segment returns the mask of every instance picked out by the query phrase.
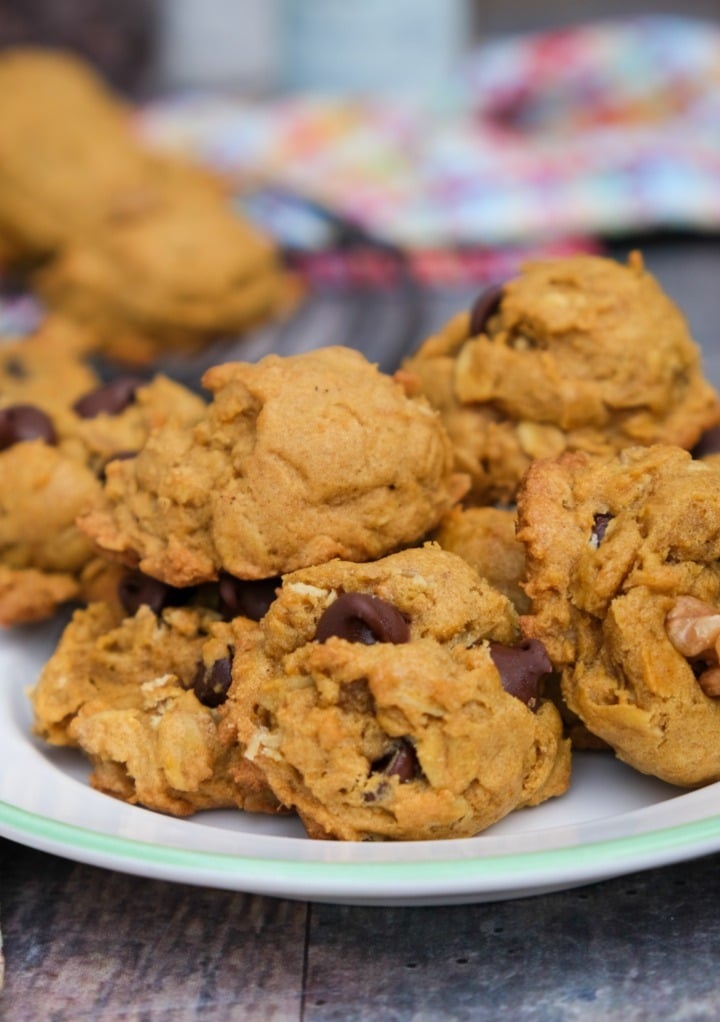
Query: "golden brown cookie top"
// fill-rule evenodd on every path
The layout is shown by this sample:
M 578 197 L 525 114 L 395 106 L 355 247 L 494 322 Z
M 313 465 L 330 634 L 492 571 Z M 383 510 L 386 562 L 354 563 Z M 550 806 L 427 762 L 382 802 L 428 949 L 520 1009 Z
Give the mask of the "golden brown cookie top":
M 352 349 L 333 347 L 285 358 L 271 355 L 256 364 L 230 363 L 209 369 L 203 380 L 214 396 L 203 419 L 191 429 L 169 424 L 153 432 L 137 458 L 108 466 L 104 506 L 86 517 L 82 525 L 102 548 L 140 566 L 145 572 L 179 586 L 215 578 L 221 569 L 240 578 L 263 578 L 336 557 L 366 561 L 420 539 L 461 496 L 466 483 L 453 472 L 450 442 L 438 417 L 424 399 L 409 399 L 401 387 Z
M 246 766 L 242 786 L 233 777 L 242 756 L 221 742 L 218 734 L 217 707 L 224 697 L 223 682 L 229 683 L 234 644 L 256 625 L 244 619 L 223 623 L 213 612 L 197 607 L 172 607 L 156 615 L 146 605 L 129 618 L 117 607 L 96 602 L 74 614 L 32 692 L 35 733 L 53 744 L 78 746 L 93 763 L 92 786 L 125 800 L 179 816 L 204 808 L 245 807 L 257 811 L 277 811 L 278 806 L 259 773 Z
M 520 275 L 495 293 L 481 297 L 473 310 L 452 320 L 440 335 L 429 339 L 405 366 L 441 411 L 457 448 L 457 464 L 473 471 L 473 500 L 478 503 L 512 499 L 519 479 L 532 460 L 557 456 L 567 449 L 606 454 L 635 444 L 672 443 L 689 449 L 720 416 L 720 404 L 714 389 L 703 376 L 699 350 L 680 311 L 644 268 L 640 255 L 634 252 L 626 266 L 601 257 L 585 255 L 527 264 Z
M 74 324 L 62 318 L 48 317 L 28 336 L 3 341 L 0 345 L 0 407 L 15 404 L 32 404 L 44 409 L 67 407 L 76 399 L 99 384 L 99 378 L 83 356 L 91 345 L 86 335 Z
M 363 564 L 338 561 L 286 575 L 276 600 L 259 626 L 257 641 L 236 652 L 231 690 L 223 710 L 229 733 L 236 735 L 248 758 L 262 769 L 280 800 L 296 808 L 311 836 L 357 840 L 446 838 L 473 835 L 519 805 L 534 804 L 566 789 L 569 768 L 568 749 L 562 739 L 560 719 L 552 705 L 538 700 L 537 684 L 548 663 L 521 668 L 523 655 L 513 606 L 460 558 L 431 544 Z M 520 670 L 527 690 L 510 694 L 502 653 Z
M 564 664 L 576 656 L 579 624 L 586 621 L 599 630 L 612 600 L 638 586 L 646 586 L 672 597 L 685 593 L 707 600 L 720 592 L 720 472 L 673 445 L 628 448 L 614 457 L 595 458 L 580 452 L 532 465 L 523 481 L 518 497 L 519 536 L 527 555 L 527 591 L 533 602 L 532 629 L 541 629 L 554 659 Z
M 525 573 L 525 554 L 523 546 L 516 537 L 517 516 L 514 509 L 494 507 L 455 507 L 446 514 L 432 537 L 442 548 L 458 554 L 471 565 L 496 588 L 509 598 L 520 614 L 529 611 L 529 600 L 522 587 Z
M 0 597 L 0 623 L 4 625 L 45 618 L 59 603 L 83 595 L 88 589 L 82 575 L 96 553 L 89 538 L 76 527 L 75 520 L 98 500 L 106 465 L 114 459 L 132 456 L 141 447 L 150 431 L 173 417 L 190 424 L 200 419 L 206 403 L 183 386 L 160 375 L 148 380 L 126 375 L 104 384 L 73 347 L 65 326 L 51 320 L 29 337 L 0 346 L 0 564 L 4 569 Z
M 527 591 L 533 602 L 533 613 L 522 620 L 525 633 L 543 642 L 554 664 L 562 670 L 562 691 L 567 704 L 591 732 L 611 746 L 619 757 L 638 769 L 678 785 L 696 785 L 720 779 L 720 703 L 712 687 L 701 680 L 709 668 L 712 643 L 692 649 L 684 643 L 682 632 L 705 630 L 720 607 L 720 472 L 677 447 L 658 445 L 647 448 L 632 447 L 611 458 L 594 458 L 579 452 L 530 466 L 518 496 L 519 536 L 527 551 Z M 688 621 L 688 607 L 704 607 L 704 621 Z
M 279 264 L 277 251 L 269 239 L 232 212 L 228 202 L 217 196 L 197 198 L 188 186 L 174 194 L 158 193 L 159 201 L 140 215 L 120 217 L 91 234 L 72 239 L 52 261 L 34 274 L 33 284 L 48 305 L 86 325 L 96 338 L 98 348 L 117 363 L 143 365 L 167 351 L 193 351 L 217 337 L 241 333 L 294 305 L 299 287 Z

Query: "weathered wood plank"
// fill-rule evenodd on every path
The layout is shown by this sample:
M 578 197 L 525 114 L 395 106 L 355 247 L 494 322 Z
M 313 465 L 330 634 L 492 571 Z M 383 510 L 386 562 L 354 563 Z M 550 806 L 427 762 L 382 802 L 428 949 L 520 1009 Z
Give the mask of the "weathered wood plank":
M 312 905 L 303 1022 L 344 1022 L 348 1019 L 417 1022 L 497 1022 L 498 1018 L 521 1022 L 674 1022 L 679 1019 L 708 1020 L 720 1019 L 720 981 L 715 964 L 720 928 L 717 906 L 720 893 L 720 855 L 708 859 L 644 873 L 575 890 L 509 902 L 438 908 L 358 908 Z
M 307 906 L 298 903 L 141 879 L 76 864 L 6 842 L 2 874 L 2 913 L 6 962 L 5 988 L 0 995 L 0 1017 L 6 1022 L 102 1022 L 159 1019 L 175 1022 L 197 1019 L 209 1022 L 231 1019 L 293 1020 L 300 1017 Z

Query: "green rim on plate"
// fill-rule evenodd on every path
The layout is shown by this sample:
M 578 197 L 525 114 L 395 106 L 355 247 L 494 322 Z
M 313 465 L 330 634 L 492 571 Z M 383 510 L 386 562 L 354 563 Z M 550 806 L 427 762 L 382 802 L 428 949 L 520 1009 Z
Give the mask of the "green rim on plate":
M 52 820 L 0 801 L 0 833 L 9 838 L 62 855 L 97 864 L 104 856 L 114 858 L 113 868 L 146 867 L 156 875 L 157 867 L 178 870 L 187 875 L 182 879 L 191 880 L 193 874 L 214 874 L 221 885 L 223 878 L 236 877 L 249 883 L 271 879 L 273 887 L 282 886 L 282 880 L 300 882 L 308 892 L 356 885 L 361 882 L 373 888 L 390 885 L 399 895 L 405 887 L 422 888 L 429 894 L 455 890 L 470 893 L 491 889 L 499 882 L 515 885 L 531 875 L 536 883 L 566 877 L 568 882 L 602 877 L 615 872 L 626 873 L 720 850 L 720 815 L 634 835 L 560 848 L 482 857 L 390 862 L 338 862 L 295 860 L 287 858 L 264 859 L 245 855 L 180 849 L 96 832 L 86 828 Z

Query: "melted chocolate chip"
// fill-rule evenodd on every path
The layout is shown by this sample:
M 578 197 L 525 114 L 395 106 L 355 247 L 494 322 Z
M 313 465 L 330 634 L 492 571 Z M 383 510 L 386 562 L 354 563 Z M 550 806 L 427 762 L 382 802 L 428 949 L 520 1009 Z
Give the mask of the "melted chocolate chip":
M 52 421 L 44 412 L 32 405 L 26 404 L 17 404 L 0 409 L 0 451 L 20 442 L 39 439 L 48 444 L 54 444 L 58 441 Z
M 720 426 L 715 426 L 703 433 L 696 445 L 692 450 L 692 454 L 693 458 L 700 458 L 710 454 L 714 454 L 720 452 Z
M 8 356 L 4 359 L 3 368 L 6 374 L 16 380 L 22 380 L 27 379 L 30 375 L 26 364 L 19 356 Z
M 144 382 L 141 378 L 133 376 L 123 376 L 98 387 L 76 400 L 72 407 L 76 414 L 82 418 L 93 418 L 102 413 L 110 415 L 117 415 L 130 405 L 134 399 L 136 391 Z
M 599 546 L 604 538 L 607 528 L 614 516 L 609 513 L 596 513 L 593 518 L 592 539 L 595 547 Z
M 136 456 L 138 452 L 129 450 L 127 451 L 119 451 L 114 453 L 106 459 L 106 460 L 100 471 L 100 478 L 104 481 L 106 477 L 106 471 L 107 465 L 114 461 L 124 460 L 128 460 Z
M 219 610 L 225 620 L 231 620 L 236 617 L 242 616 L 258 622 L 264 617 L 275 598 L 277 589 L 281 583 L 281 579 L 277 577 L 259 580 L 240 580 L 229 574 L 223 572 L 218 580 Z
M 470 312 L 470 336 L 475 337 L 482 333 L 488 321 L 497 311 L 500 305 L 503 294 L 502 285 L 494 285 L 481 293 L 475 301 Z
M 198 666 L 193 685 L 193 690 L 198 700 L 204 705 L 211 708 L 219 706 L 226 700 L 232 677 L 232 658 L 228 656 L 217 660 L 208 668 L 202 661 Z
M 333 635 L 350 641 L 370 645 L 377 642 L 402 643 L 409 641 L 410 633 L 408 622 L 395 606 L 373 595 L 360 593 L 343 593 L 337 597 L 323 613 L 318 622 L 314 638 L 321 644 Z
M 155 614 L 159 614 L 165 607 L 181 605 L 187 601 L 194 590 L 174 587 L 152 577 L 146 575 L 139 571 L 133 571 L 126 574 L 120 581 L 117 587 L 118 597 L 122 606 L 128 615 L 134 615 L 142 605 L 147 605 Z
M 501 682 L 505 691 L 522 701 L 532 709 L 536 706 L 539 694 L 539 683 L 542 677 L 552 672 L 552 665 L 543 644 L 538 639 L 527 639 L 517 646 L 511 646 L 495 642 L 490 642 L 490 655 L 500 675 Z
M 405 739 L 400 739 L 390 753 L 373 763 L 371 769 L 372 773 L 381 773 L 388 777 L 397 776 L 400 783 L 406 783 L 413 780 L 419 773 L 420 769 L 415 750 L 411 743 Z

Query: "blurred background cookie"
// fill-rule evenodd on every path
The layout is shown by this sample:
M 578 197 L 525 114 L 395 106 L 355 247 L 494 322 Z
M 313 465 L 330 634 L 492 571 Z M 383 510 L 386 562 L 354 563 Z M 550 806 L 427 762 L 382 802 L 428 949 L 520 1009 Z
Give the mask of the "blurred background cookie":
M 35 48 L 0 52 L 0 119 L 4 125 L 0 145 L 0 246 L 10 264 L 40 269 L 35 283 L 48 307 L 61 310 L 92 328 L 98 348 L 122 362 L 144 362 L 166 349 L 195 349 L 222 335 L 237 334 L 286 310 L 292 303 L 298 290 L 282 267 L 274 242 L 235 212 L 219 177 L 182 158 L 154 153 L 133 127 L 130 109 L 89 65 L 69 53 Z

